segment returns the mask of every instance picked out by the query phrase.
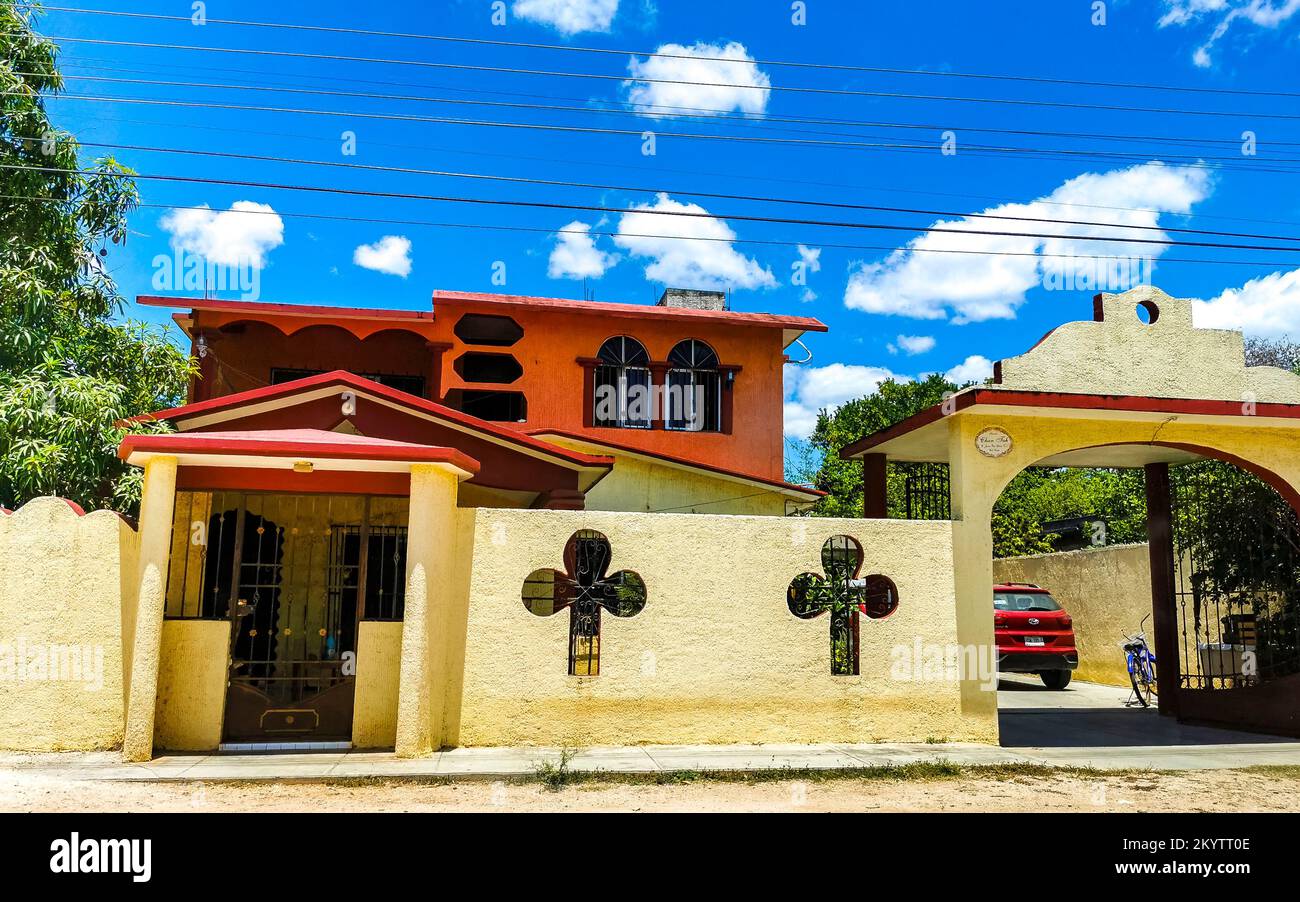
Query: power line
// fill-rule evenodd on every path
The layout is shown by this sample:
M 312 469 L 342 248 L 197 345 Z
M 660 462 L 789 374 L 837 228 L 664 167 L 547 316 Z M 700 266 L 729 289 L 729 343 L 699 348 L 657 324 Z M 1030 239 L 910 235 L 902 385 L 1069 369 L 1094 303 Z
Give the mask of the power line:
M 54 35 L 42 35 L 50 41 L 96 45 L 274 57 L 409 66 L 460 71 L 485 72 L 547 77 L 710 87 L 836 96 L 849 96 L 964 103 L 998 104 L 1025 107 L 1043 107 L 1170 115 L 1190 115 L 1224 117 L 1248 117 L 1256 119 L 1300 120 L 1300 115 L 1251 111 L 1209 110 L 1193 110 L 1177 108 L 1158 108 L 1007 98 L 968 97 L 777 85 L 763 86 L 724 82 L 710 82 L 676 79 L 659 79 L 595 73 L 584 73 L 404 59 L 383 58 L 262 49 L 236 48 L 115 40 Z
M 167 98 L 131 98 L 114 95 L 95 95 L 64 93 L 57 98 L 96 102 L 225 110 L 342 117 L 401 122 L 418 122 L 480 127 L 625 136 L 646 137 L 643 131 L 585 126 L 569 126 L 541 123 L 510 122 L 407 114 L 328 110 L 179 100 Z M 804 139 L 699 133 L 653 131 L 656 137 L 881 151 L 934 153 L 936 145 L 870 142 L 818 141 Z M 1001 148 L 976 145 L 963 151 L 968 155 L 1015 155 L 1020 159 L 1050 158 L 1055 155 L 1063 155 L 1075 159 L 1136 161 L 1149 159 L 1150 155 L 1097 151 L 1080 151 L 1024 148 Z M 1179 165 L 1190 168 L 1273 174 L 1300 174 L 1300 170 L 1270 166 L 1230 166 L 1220 163 L 1213 165 L 1197 162 L 1184 162 Z M 1283 158 L 1272 162 L 1284 163 L 1293 162 L 1291 158 Z M 10 91 L 0 95 L 23 94 Z
M 1179 86 L 1163 84 L 1093 81 L 1035 76 L 924 70 L 918 69 L 739 58 L 693 54 L 682 54 L 525 42 L 326 26 L 297 23 L 277 23 L 207 18 L 206 23 L 211 24 L 383 37 L 393 37 L 475 45 L 641 57 L 728 62 L 822 70 L 1024 82 L 1046 84 L 1249 96 L 1300 97 L 1300 93 L 1292 92 Z M 108 10 L 100 10 L 45 6 L 47 10 L 87 14 L 185 22 L 191 22 L 190 17 Z
M 743 181 L 867 191 L 917 196 L 925 196 L 1006 203 L 1005 198 L 1000 196 L 929 191 L 884 186 L 748 175 L 738 173 L 656 167 L 652 168 L 615 163 L 609 161 L 567 157 L 565 161 L 587 167 L 608 168 L 739 180 Z M 1300 222 L 1293 221 L 1236 217 L 1148 208 L 1140 208 L 1036 199 L 1033 203 L 1046 206 L 1143 213 L 1234 222 L 1300 227 Z M 438 145 L 386 142 L 369 140 L 367 146 L 515 160 L 530 162 L 558 162 L 553 158 L 475 150 Z M 97 117 L 90 129 L 103 122 L 196 130 L 246 136 L 247 130 L 190 123 L 114 117 Z M 337 144 L 337 139 L 316 134 L 258 131 L 259 136 L 289 138 Z
M 80 75 L 63 75 L 68 80 L 162 87 L 176 87 L 250 91 L 380 100 L 397 100 L 409 102 L 491 107 L 645 117 L 639 110 L 480 100 L 318 89 L 289 85 L 253 85 Z M 1005 134 L 1030 137 L 1062 137 L 1091 140 L 1140 141 L 1148 140 L 1181 145 L 1216 143 L 1237 146 L 1240 142 L 1227 139 L 1185 139 L 1137 136 L 1102 135 L 1015 129 L 1000 129 L 949 127 L 908 123 L 831 120 L 796 117 L 766 117 L 758 118 L 689 114 L 672 117 L 709 124 L 742 125 L 747 127 L 804 134 L 849 137 L 880 137 L 855 133 L 815 130 L 770 129 L 765 123 L 780 122 L 807 124 L 845 124 L 866 127 Z M 965 147 L 984 150 L 1033 150 L 1046 153 L 1098 153 L 1102 151 L 1060 151 L 1047 148 L 1002 148 L 987 145 L 971 144 Z M 1240 155 L 1225 157 L 1221 156 L 1162 154 L 1170 158 L 1237 162 L 1244 158 Z M 1272 162 L 1300 162 L 1300 159 L 1262 157 Z M 1300 142 L 1268 142 L 1282 146 L 1300 146 Z M 1133 153 L 1126 156 L 1148 156 L 1143 153 Z M 20 77 L 33 73 L 16 72 Z
M 555 235 L 575 234 L 617 238 L 638 238 L 797 248 L 811 246 L 840 250 L 896 251 L 897 246 L 794 241 L 657 234 L 585 229 L 550 228 L 390 218 L 364 217 L 294 211 L 248 209 L 238 211 L 239 215 L 261 215 L 373 225 L 395 225 L 488 231 L 498 231 Z M 1128 261 L 1134 258 L 1089 254 L 1071 254 L 909 247 L 907 252 L 1002 257 L 1037 257 L 1047 259 L 1109 261 Z M 1260 261 L 1162 257 L 1157 261 L 1162 265 L 1169 263 L 1204 265 L 1235 265 L 1277 268 L 1295 266 L 1295 261 Z M 209 206 L 154 203 L 139 203 L 138 208 L 145 209 L 211 211 Z M 68 202 L 67 198 L 37 195 L 0 195 L 0 199 L 60 203 Z
M 1183 241 L 1179 242 L 1157 239 L 1050 233 L 1029 233 L 923 226 L 918 227 L 878 223 L 864 223 L 830 220 L 814 220 L 734 214 L 695 213 L 690 211 L 616 207 L 603 205 L 496 199 L 338 188 L 330 186 L 297 185 L 204 177 L 151 174 L 120 175 L 127 179 L 244 187 L 301 192 L 495 206 L 591 211 L 604 213 L 661 215 L 693 219 L 727 220 L 835 228 L 1044 239 L 1183 247 L 1204 247 L 1256 251 L 1300 252 L 1300 248 L 1262 245 L 1245 245 L 1222 242 Z M 76 175 L 104 176 L 95 170 L 69 170 L 56 167 L 40 167 L 15 164 L 0 164 L 0 169 L 48 172 Z
M 889 213 L 1087 226 L 1265 240 L 1300 241 L 1300 236 L 1276 235 L 1142 225 L 1056 218 L 1008 215 L 889 206 L 686 190 L 544 179 L 520 176 L 509 176 L 430 169 L 307 159 L 183 148 L 170 148 L 141 145 L 81 141 L 82 146 L 155 153 L 232 159 L 405 174 L 524 184 L 652 194 L 665 193 L 671 195 L 752 202 L 772 203 Z

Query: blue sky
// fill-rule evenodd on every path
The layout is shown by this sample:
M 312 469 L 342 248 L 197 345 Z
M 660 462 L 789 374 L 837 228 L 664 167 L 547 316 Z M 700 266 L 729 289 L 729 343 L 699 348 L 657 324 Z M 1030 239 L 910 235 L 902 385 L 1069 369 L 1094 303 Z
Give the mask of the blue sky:
M 1094 228 L 962 218 L 983 212 L 1274 235 L 1300 234 L 1300 192 L 1293 154 L 1300 154 L 1300 105 L 1295 97 L 1180 92 L 773 66 L 768 64 L 483 46 L 410 39 L 118 18 L 52 11 L 39 20 L 42 32 L 67 38 L 176 44 L 602 74 L 597 80 L 408 65 L 185 51 L 67 41 L 62 59 L 68 76 L 240 85 L 582 107 L 580 112 L 69 79 L 69 93 L 333 111 L 320 115 L 60 99 L 51 105 L 57 122 L 83 141 L 615 185 L 617 189 L 557 187 L 92 147 L 148 174 L 634 209 L 633 213 L 466 204 L 195 183 L 141 181 L 144 203 L 211 210 L 143 208 L 132 217 L 132 239 L 108 260 L 126 295 L 154 293 L 155 257 L 177 249 L 256 266 L 261 301 L 427 309 L 435 288 L 565 297 L 648 303 L 667 284 L 730 288 L 735 309 L 817 316 L 832 330 L 808 340 L 814 361 L 787 374 L 787 430 L 805 435 L 817 410 L 870 391 L 880 378 L 941 371 L 978 379 L 992 360 L 1019 353 L 1060 322 L 1090 317 L 1092 289 L 1062 290 L 1049 273 L 1077 272 L 1079 254 L 1148 254 L 1153 281 L 1173 295 L 1199 298 L 1198 324 L 1236 326 L 1257 334 L 1300 333 L 1300 253 L 1158 247 L 1073 241 Z M 1111 0 L 1101 11 L 1090 1 L 891 4 L 806 0 L 806 24 L 795 24 L 791 2 L 712 3 L 635 0 L 507 0 L 499 25 L 491 1 L 269 4 L 227 0 L 206 5 L 209 18 L 280 22 L 715 57 L 1260 91 L 1300 91 L 1300 0 Z M 1172 112 L 1137 112 L 800 92 L 795 87 L 1155 108 Z M 691 191 L 915 208 L 937 213 L 903 214 L 691 196 Z M 418 121 L 441 117 L 623 130 L 631 134 L 513 129 Z M 914 232 L 944 220 L 948 227 L 1058 232 L 1051 240 Z M 872 230 L 742 220 L 740 216 L 866 222 L 903 228 Z M 190 3 L 120 3 L 88 7 L 189 17 Z M 485 225 L 532 230 L 478 230 L 411 223 L 342 222 L 311 215 Z M 795 139 L 819 144 L 677 138 L 671 132 Z M 746 113 L 743 124 L 711 113 L 684 119 L 666 106 Z M 981 152 L 976 145 L 1050 149 L 1054 155 Z M 1009 256 L 932 253 L 942 249 L 1001 250 Z M 132 306 L 131 315 L 161 323 L 166 313 Z M 837 145 L 833 143 L 920 145 L 913 150 Z M 1257 138 L 1256 155 L 1241 154 L 1245 131 Z M 1058 136 L 1016 135 L 978 129 L 1060 132 Z M 1236 262 L 1205 264 L 1160 262 L 1165 257 Z M 1277 245 L 1280 241 L 1202 237 L 1206 240 Z M 654 155 L 644 153 L 643 131 L 655 132 Z M 647 237 L 667 234 L 724 240 L 686 241 Z M 1089 140 L 1078 134 L 1120 135 L 1134 140 Z M 847 120 L 840 124 L 787 122 L 789 118 Z M 1231 111 L 1229 116 L 1187 115 L 1188 110 Z M 674 218 L 645 210 L 709 213 Z M 619 106 L 638 115 L 590 112 Z

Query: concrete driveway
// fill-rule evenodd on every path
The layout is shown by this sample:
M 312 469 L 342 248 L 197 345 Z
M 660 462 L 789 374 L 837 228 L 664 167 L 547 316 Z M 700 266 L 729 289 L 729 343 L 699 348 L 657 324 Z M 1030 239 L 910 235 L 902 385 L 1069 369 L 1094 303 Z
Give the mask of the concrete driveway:
M 1150 767 L 1177 768 L 1186 766 L 1215 767 L 1242 766 L 1242 754 L 1247 752 L 1250 764 L 1292 763 L 1300 746 L 1295 739 L 1183 724 L 1157 714 L 1155 708 L 1125 707 L 1130 689 L 1074 681 L 1064 690 L 1048 691 L 1036 677 L 1006 674 L 1000 678 L 998 697 L 1001 746 L 1047 762 L 1106 767 Z

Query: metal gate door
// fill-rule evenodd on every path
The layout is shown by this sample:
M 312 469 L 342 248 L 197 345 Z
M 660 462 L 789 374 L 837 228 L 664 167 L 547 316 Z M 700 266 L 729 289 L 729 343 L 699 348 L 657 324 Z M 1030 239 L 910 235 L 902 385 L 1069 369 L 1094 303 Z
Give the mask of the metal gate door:
M 1300 734 L 1300 576 L 1300 521 L 1290 504 L 1271 486 L 1244 470 L 1218 461 L 1202 461 L 1171 469 L 1171 500 L 1179 674 L 1177 710 L 1180 718 L 1289 734 Z
M 405 542 L 405 513 L 399 508 L 372 524 L 372 499 L 349 496 L 289 496 L 214 492 L 210 502 L 201 617 L 230 619 L 232 638 L 223 732 L 224 742 L 349 741 L 352 731 L 358 628 L 361 619 L 400 620 L 404 614 Z

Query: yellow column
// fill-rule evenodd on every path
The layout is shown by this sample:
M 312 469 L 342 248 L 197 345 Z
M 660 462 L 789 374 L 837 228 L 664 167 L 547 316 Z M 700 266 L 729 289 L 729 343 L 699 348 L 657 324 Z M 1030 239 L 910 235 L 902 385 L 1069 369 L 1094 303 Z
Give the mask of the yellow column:
M 147 761 L 152 757 L 159 664 L 175 493 L 178 458 L 158 455 L 146 463 L 139 526 L 139 549 L 136 584 L 137 590 L 136 614 L 123 748 L 123 756 L 128 761 Z
M 969 417 L 951 417 L 949 431 L 949 449 L 957 637 L 968 672 L 963 675 L 960 690 L 962 715 L 979 721 L 976 729 L 985 733 L 990 741 L 996 741 L 998 735 L 996 677 L 982 681 L 980 672 L 970 672 L 972 663 L 996 667 L 996 652 L 993 628 L 992 593 L 993 582 L 991 517 L 993 505 L 1001 489 L 1000 474 L 1002 467 L 995 467 L 975 449 L 975 432 Z
M 444 700 L 449 657 L 447 627 L 459 595 L 455 577 L 457 491 L 462 472 L 443 464 L 419 464 L 412 466 L 407 547 L 407 574 L 398 698 L 395 752 L 402 757 L 418 757 L 440 748 L 444 739 Z

